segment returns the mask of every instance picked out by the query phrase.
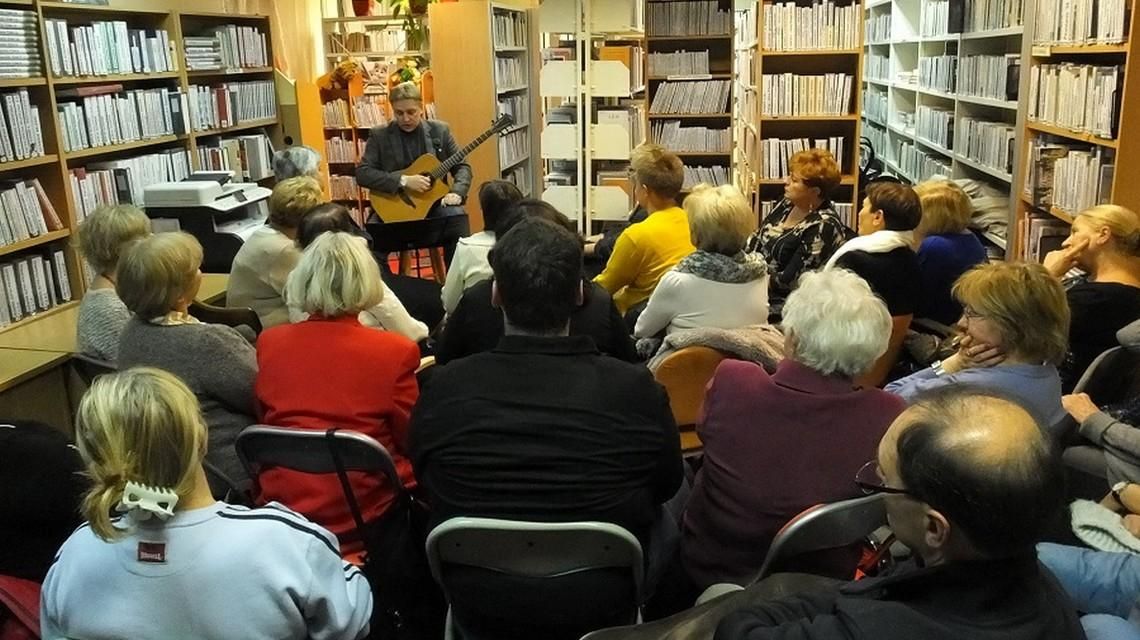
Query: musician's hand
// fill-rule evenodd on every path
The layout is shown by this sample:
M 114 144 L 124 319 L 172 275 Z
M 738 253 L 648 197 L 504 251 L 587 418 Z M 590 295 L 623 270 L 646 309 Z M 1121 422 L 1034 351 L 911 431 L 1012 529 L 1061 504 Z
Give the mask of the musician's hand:
M 405 189 L 417 194 L 426 192 L 431 186 L 431 181 L 427 176 L 419 175 L 405 175 Z
M 448 193 L 442 198 L 441 203 L 446 206 L 457 206 L 462 204 L 462 197 L 455 193 Z

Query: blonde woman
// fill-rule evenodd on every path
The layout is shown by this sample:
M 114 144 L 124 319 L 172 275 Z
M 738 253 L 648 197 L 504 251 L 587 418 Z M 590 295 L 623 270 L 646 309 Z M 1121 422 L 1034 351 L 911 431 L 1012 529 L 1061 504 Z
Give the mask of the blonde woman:
M 1044 258 L 1044 265 L 1054 277 L 1063 278 L 1070 269 L 1080 268 L 1086 275 L 1067 283 L 1067 296 L 1072 315 L 1069 337 L 1069 355 L 1061 369 L 1065 389 L 1069 391 L 1098 354 L 1116 345 L 1116 332 L 1140 316 L 1140 216 L 1128 209 L 1117 205 L 1100 205 L 1081 212 L 1074 220 L 1070 235 L 1059 250 L 1051 252 Z
M 924 392 L 951 385 L 968 385 L 1005 395 L 1023 406 L 1043 428 L 1050 429 L 1060 424 L 1065 415 L 1061 402 L 1061 383 L 1056 366 L 1064 358 L 1069 327 L 1069 310 L 1063 287 L 1040 264 L 997 262 L 975 267 L 960 278 L 953 288 L 954 297 L 964 308 L 958 326 L 962 335 L 958 352 L 926 369 L 889 384 L 884 388 L 912 402 Z
M 113 363 L 117 358 L 120 335 L 131 314 L 116 293 L 116 271 L 120 257 L 133 242 L 150 234 L 150 221 L 142 210 L 132 205 L 100 206 L 82 222 L 78 229 L 78 242 L 83 258 L 95 269 L 96 275 L 83 297 L 79 307 L 77 326 L 77 345 L 82 354 Z
M 308 247 L 286 283 L 286 300 L 309 316 L 306 321 L 267 329 L 257 340 L 258 373 L 255 386 L 262 424 L 323 431 L 333 426 L 356 431 L 375 438 L 391 452 L 404 485 L 413 488 L 416 482 L 406 455 L 407 421 L 419 395 L 415 372 L 421 358 L 417 345 L 404 336 L 362 326 L 358 314 L 379 304 L 384 294 L 376 261 L 358 237 L 344 232 L 327 232 L 318 236 Z M 346 554 L 360 548 L 360 541 L 343 537 L 355 528 L 335 475 L 321 476 L 271 469 L 258 476 L 259 499 L 280 501 L 341 536 Z M 353 475 L 353 484 L 364 516 L 369 522 L 383 514 L 394 502 L 395 492 L 372 477 Z
M 245 476 L 233 446 L 237 434 L 255 421 L 253 384 L 256 373 L 255 350 L 237 330 L 223 325 L 202 323 L 187 313 L 190 303 L 194 300 L 201 282 L 202 248 L 196 239 L 187 233 L 176 232 L 153 235 L 136 243 L 123 258 L 118 269 L 118 286 L 120 295 L 133 316 L 124 329 L 119 354 L 119 367 L 152 366 L 169 371 L 180 377 L 198 397 L 209 432 L 211 462 L 234 481 Z
M 914 189 L 920 199 L 922 211 L 921 220 L 915 234 L 918 244 L 917 257 L 922 290 L 915 309 L 915 317 L 933 320 L 944 325 L 952 325 L 960 318 L 962 309 L 950 293 L 954 282 L 968 270 L 986 261 L 987 254 L 979 239 L 967 227 L 972 215 L 972 206 L 966 193 L 954 182 L 943 180 L 933 180 L 918 184 Z
M 174 375 L 154 368 L 134 368 L 97 379 L 80 403 L 76 423 L 77 444 L 91 483 L 82 507 L 88 524 L 75 531 L 63 545 L 45 581 L 41 596 L 42 638 L 82 638 L 93 640 L 116 638 L 281 639 L 358 639 L 367 635 L 372 604 L 369 584 L 357 568 L 340 560 L 334 536 L 295 513 L 276 506 L 257 509 L 230 506 L 213 500 L 202 465 L 208 437 L 194 393 Z
M 647 307 L 637 320 L 634 335 L 639 338 L 653 337 L 662 331 L 667 334 L 680 330 L 706 327 L 729 329 L 768 322 L 768 282 L 767 267 L 760 255 L 744 253 L 745 244 L 757 227 L 757 221 L 745 197 L 736 187 L 699 185 L 684 201 L 684 208 L 688 216 L 691 240 L 696 249 L 665 274 L 651 295 Z
M 226 302 L 229 307 L 251 307 L 258 315 L 264 328 L 289 322 L 289 313 L 282 295 L 286 279 L 301 256 L 295 242 L 298 225 L 305 214 L 325 200 L 318 180 L 308 176 L 297 176 L 279 182 L 274 188 L 268 202 L 269 216 L 266 224 L 255 231 L 241 247 L 235 256 L 228 281 Z

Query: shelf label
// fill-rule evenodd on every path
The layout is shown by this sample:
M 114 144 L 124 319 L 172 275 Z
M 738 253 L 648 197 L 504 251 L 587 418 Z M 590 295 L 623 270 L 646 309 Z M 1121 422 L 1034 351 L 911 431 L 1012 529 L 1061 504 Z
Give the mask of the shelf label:
M 1031 49 L 1031 55 L 1037 57 L 1049 57 L 1052 55 L 1051 51 L 1051 47 L 1048 45 L 1033 45 Z
M 666 76 L 666 79 L 671 81 L 678 80 L 707 80 L 712 79 L 712 74 L 681 74 L 679 75 L 670 75 Z

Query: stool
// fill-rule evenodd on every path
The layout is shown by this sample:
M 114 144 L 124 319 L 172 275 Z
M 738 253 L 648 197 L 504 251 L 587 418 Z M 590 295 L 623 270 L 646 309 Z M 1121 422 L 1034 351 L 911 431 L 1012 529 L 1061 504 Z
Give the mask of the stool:
M 384 254 L 395 252 L 400 253 L 399 266 L 401 275 L 410 275 L 411 256 L 420 249 L 428 249 L 432 267 L 434 279 L 441 284 L 446 280 L 446 270 L 443 247 L 445 234 L 448 227 L 456 224 L 459 218 L 468 218 L 464 216 L 454 216 L 426 218 L 422 220 L 389 223 L 377 222 L 369 222 L 364 227 L 373 240 L 373 250 Z

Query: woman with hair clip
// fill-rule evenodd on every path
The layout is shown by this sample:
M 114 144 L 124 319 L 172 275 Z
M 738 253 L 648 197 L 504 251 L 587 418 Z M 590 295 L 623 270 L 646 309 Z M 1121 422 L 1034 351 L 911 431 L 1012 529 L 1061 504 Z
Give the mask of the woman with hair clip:
M 97 378 L 79 405 L 76 423 L 77 445 L 91 483 L 82 506 L 87 522 L 64 543 L 44 583 L 41 598 L 41 637 L 95 640 L 118 638 L 277 639 L 358 639 L 367 635 L 373 602 L 369 584 L 357 568 L 340 560 L 334 535 L 277 504 L 255 509 L 227 505 L 212 498 L 202 465 L 207 446 L 206 430 L 195 395 L 177 377 L 156 368 L 135 368 Z

